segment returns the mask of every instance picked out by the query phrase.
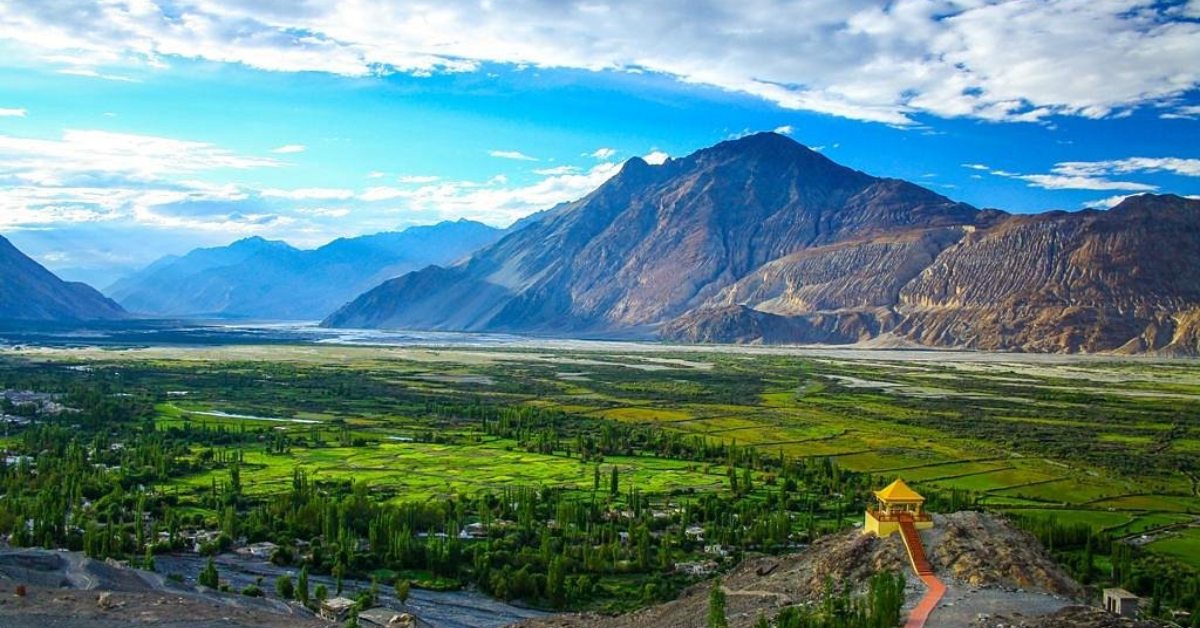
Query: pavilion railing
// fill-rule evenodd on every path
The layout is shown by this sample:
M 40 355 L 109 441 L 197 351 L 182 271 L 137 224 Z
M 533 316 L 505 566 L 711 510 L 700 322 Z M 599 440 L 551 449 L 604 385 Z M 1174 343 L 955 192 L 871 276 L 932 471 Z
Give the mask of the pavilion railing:
M 874 519 L 883 522 L 895 522 L 906 521 L 921 522 L 932 521 L 932 515 L 928 513 L 919 513 L 870 510 L 869 512 Z

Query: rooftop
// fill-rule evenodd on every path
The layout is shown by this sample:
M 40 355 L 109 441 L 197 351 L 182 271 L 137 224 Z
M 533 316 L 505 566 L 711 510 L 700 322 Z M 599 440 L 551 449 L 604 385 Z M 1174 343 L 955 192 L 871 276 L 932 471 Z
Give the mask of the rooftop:
M 892 483 L 883 489 L 875 492 L 876 497 L 882 501 L 891 502 L 923 502 L 925 498 L 908 487 L 903 480 L 898 478 Z
M 322 606 L 329 609 L 334 610 L 346 609 L 354 605 L 356 602 L 347 598 L 341 597 L 337 597 L 323 601 Z

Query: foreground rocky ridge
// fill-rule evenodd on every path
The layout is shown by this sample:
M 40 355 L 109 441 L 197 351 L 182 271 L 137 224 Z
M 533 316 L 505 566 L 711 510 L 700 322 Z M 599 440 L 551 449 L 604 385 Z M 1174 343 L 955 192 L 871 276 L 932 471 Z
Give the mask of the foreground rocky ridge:
M 1070 606 L 1048 615 L 1034 618 L 1028 618 L 1019 613 L 1008 616 L 1000 616 L 981 619 L 975 623 L 973 628 L 1166 628 L 1171 625 L 1155 620 L 1137 620 L 1118 616 L 1094 607 L 1084 606 Z
M 1028 613 L 1040 610 L 1051 613 L 1087 595 L 1084 589 L 1063 572 L 1031 535 L 1015 529 L 997 517 L 976 512 L 935 515 L 935 528 L 922 534 L 928 557 L 939 578 L 948 584 L 957 609 L 928 625 L 966 626 L 981 609 Z M 801 553 L 782 557 L 764 557 L 745 560 L 721 579 L 727 595 L 727 612 L 732 628 L 752 627 L 761 612 L 772 618 L 786 606 L 819 602 L 829 579 L 839 588 L 845 582 L 860 592 L 873 575 L 883 570 L 903 573 L 909 582 L 909 603 L 914 604 L 924 591 L 913 574 L 899 534 L 885 539 L 863 535 L 856 529 L 823 538 Z M 564 615 L 516 624 L 521 628 L 692 628 L 705 624 L 711 583 L 700 583 L 687 590 L 676 600 L 624 616 Z
M 617 176 L 580 201 L 559 207 L 454 267 L 433 267 L 388 281 L 342 308 L 324 322 L 327 326 L 659 336 L 672 341 L 756 343 L 854 343 L 888 337 L 929 346 L 1022 351 L 1196 354 L 1200 347 L 1200 201 L 1166 195 L 1133 197 L 1111 210 L 1019 215 L 970 207 L 908 182 L 873 177 L 841 166 L 787 138 L 768 133 L 723 143 L 657 167 L 633 158 Z
M 132 626 L 147 628 L 316 628 L 327 625 L 307 612 L 282 602 L 220 593 L 175 582 L 158 574 L 118 567 L 74 553 L 37 550 L 11 550 L 0 548 L 0 626 L 7 628 L 122 628 Z M 18 587 L 23 587 L 23 594 L 17 594 Z

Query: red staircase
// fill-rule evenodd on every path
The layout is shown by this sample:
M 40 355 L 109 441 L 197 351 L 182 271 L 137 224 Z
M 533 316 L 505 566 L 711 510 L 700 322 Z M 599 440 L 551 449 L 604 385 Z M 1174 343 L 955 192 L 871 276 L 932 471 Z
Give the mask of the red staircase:
M 912 520 L 907 518 L 903 518 L 899 522 L 902 536 L 912 565 L 918 576 L 932 575 L 933 571 L 931 566 L 927 559 L 921 538 Z

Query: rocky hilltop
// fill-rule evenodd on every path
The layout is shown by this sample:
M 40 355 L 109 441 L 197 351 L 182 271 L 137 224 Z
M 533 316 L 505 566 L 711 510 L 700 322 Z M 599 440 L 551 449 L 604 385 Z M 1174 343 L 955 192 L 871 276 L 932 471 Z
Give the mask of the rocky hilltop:
M 123 318 L 127 315 L 120 306 L 85 284 L 65 282 L 20 251 L 5 238 L 0 237 L 0 320 L 39 321 L 66 321 L 111 320 Z
M 1175 196 L 1140 195 L 1110 210 L 1020 215 L 973 208 L 906 181 L 873 177 L 837 164 L 783 136 L 767 133 L 727 142 L 657 166 L 632 158 L 620 173 L 585 198 L 557 208 L 455 266 L 429 268 L 388 281 L 342 308 L 324 322 L 327 326 L 659 336 L 672 341 L 756 343 L 852 343 L 889 337 L 930 346 L 1023 351 L 1196 353 L 1200 343 L 1200 202 Z
M 929 626 L 968 626 L 979 616 L 1005 612 L 1030 617 L 1055 613 L 1084 597 L 1086 591 L 1062 571 L 1033 537 L 1009 526 L 1005 521 L 976 511 L 935 516 L 935 528 L 922 534 L 928 557 L 936 573 L 948 588 L 946 604 L 931 617 Z M 791 556 L 754 558 L 742 562 L 721 579 L 727 598 L 727 614 L 732 628 L 752 627 L 761 612 L 771 619 L 785 607 L 815 603 L 821 599 L 828 579 L 839 589 L 844 583 L 861 592 L 873 575 L 881 571 L 903 573 L 908 581 L 908 606 L 915 604 L 925 590 L 915 579 L 899 534 L 883 540 L 854 529 L 820 539 L 805 551 Z M 678 599 L 623 616 L 563 615 L 516 624 L 521 628 L 692 628 L 705 624 L 711 583 L 705 582 L 686 590 Z

